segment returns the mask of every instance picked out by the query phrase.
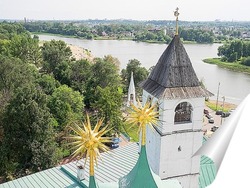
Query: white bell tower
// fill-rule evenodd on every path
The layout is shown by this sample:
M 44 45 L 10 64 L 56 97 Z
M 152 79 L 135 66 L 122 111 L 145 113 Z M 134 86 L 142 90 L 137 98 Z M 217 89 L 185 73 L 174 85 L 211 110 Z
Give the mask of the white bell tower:
M 191 157 L 201 146 L 203 133 L 202 134 L 203 113 L 205 98 L 212 95 L 209 91 L 201 87 L 200 83 L 193 68 L 190 60 L 177 34 L 162 55 L 147 80 L 140 85 L 143 89 L 143 103 L 150 98 L 155 102 L 159 102 L 160 120 L 159 125 L 154 127 L 155 131 L 149 130 L 147 132 L 147 155 L 149 163 L 153 171 L 163 179 L 177 179 L 181 184 L 183 188 L 199 188 L 200 157 Z

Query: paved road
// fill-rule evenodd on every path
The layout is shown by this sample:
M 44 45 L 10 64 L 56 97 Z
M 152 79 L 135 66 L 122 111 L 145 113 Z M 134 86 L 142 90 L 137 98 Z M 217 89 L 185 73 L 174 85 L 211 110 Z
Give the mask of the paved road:
M 224 124 L 227 120 L 227 118 L 221 118 L 221 116 L 220 115 L 216 115 L 215 113 L 216 112 L 207 107 L 204 108 L 207 110 L 208 110 L 209 114 L 213 117 L 214 121 L 214 123 L 212 124 L 208 122 L 208 118 L 207 118 L 204 113 L 203 119 L 204 121 L 203 120 L 203 125 L 202 129 L 204 133 L 205 131 L 207 134 L 207 136 L 212 136 L 209 134 L 212 134 L 211 129 L 213 126 L 217 126 L 219 127 Z

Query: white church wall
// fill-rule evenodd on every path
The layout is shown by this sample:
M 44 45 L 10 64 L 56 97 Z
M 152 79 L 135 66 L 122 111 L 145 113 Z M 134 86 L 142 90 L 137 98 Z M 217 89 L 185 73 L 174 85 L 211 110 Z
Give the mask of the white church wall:
M 192 104 L 194 109 L 193 110 L 192 122 L 193 124 L 193 130 L 201 129 L 202 128 L 203 118 L 203 113 L 205 105 L 204 100 L 205 102 L 205 98 L 203 97 L 201 98 L 196 98 L 190 99 L 190 103 Z
M 180 183 L 182 188 L 199 188 L 199 174 L 194 175 L 182 176 L 173 178 L 173 179 L 177 179 Z
M 193 144 L 194 142 L 193 146 L 192 155 L 198 151 L 198 150 L 202 145 L 203 133 L 201 132 L 195 132 L 197 133 L 193 135 Z M 195 173 L 199 172 L 200 168 L 200 156 L 194 156 L 196 157 L 192 157 L 192 160 L 191 173 Z
M 198 179 L 200 167 L 200 157 L 198 156 L 192 158 L 192 155 L 201 147 L 202 143 L 202 137 L 203 135 L 201 131 L 203 118 L 204 102 L 204 98 L 193 98 L 191 99 L 187 99 L 165 100 L 159 101 L 160 107 L 160 122 L 157 128 L 158 132 L 153 132 L 149 127 L 147 130 L 147 143 L 146 145 L 149 164 L 153 171 L 161 177 L 161 179 L 176 178 L 181 182 L 183 187 L 188 188 L 194 188 L 198 187 Z M 183 102 L 187 102 L 191 104 L 193 109 L 191 116 L 191 122 L 179 123 L 174 124 L 175 110 L 178 104 Z M 143 105 L 150 95 L 153 100 L 153 102 L 157 102 L 158 99 L 153 97 L 147 92 L 144 89 L 143 94 Z
M 171 177 L 185 175 L 193 173 L 199 173 L 199 159 L 197 158 L 192 159 L 192 155 L 194 154 L 194 148 L 196 148 L 200 147 L 201 140 L 199 143 L 198 141 L 201 137 L 201 133 L 199 132 L 191 132 L 189 133 L 180 133 L 169 135 L 167 135 L 163 137 L 161 137 L 161 150 L 160 167 L 160 171 L 159 176 L 163 179 Z
M 202 127 L 203 114 L 204 104 L 204 98 L 195 98 L 191 99 L 186 99 L 168 100 L 164 100 L 163 104 L 162 115 L 162 128 L 158 128 L 162 133 L 163 134 L 168 134 L 173 132 L 174 131 L 178 131 L 191 129 L 195 130 L 203 128 Z M 176 106 L 183 102 L 187 102 L 191 104 L 193 108 L 192 114 L 191 116 L 192 122 L 188 123 L 180 124 L 182 123 L 174 124 L 175 110 Z
M 161 146 L 161 140 L 160 136 L 156 131 L 151 129 L 150 127 L 147 127 L 147 137 L 146 144 L 147 156 L 149 164 L 154 173 L 159 174 L 159 166 Z
M 142 102 L 143 106 L 146 102 L 149 96 L 151 96 L 147 91 L 143 90 L 143 94 L 142 96 L 143 104 Z

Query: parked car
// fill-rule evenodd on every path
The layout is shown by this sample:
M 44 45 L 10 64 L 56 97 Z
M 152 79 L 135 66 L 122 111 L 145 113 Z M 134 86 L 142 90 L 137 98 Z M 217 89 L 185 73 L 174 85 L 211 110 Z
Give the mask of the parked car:
M 111 148 L 118 148 L 119 146 L 120 139 L 117 137 L 113 138 L 112 137 Z
M 207 121 L 212 124 L 214 123 L 214 119 L 212 118 L 211 118 Z
M 221 110 L 217 110 L 216 113 L 216 115 L 222 115 L 223 111 Z
M 204 110 L 204 114 L 209 114 L 209 111 L 205 109 Z
M 120 138 L 118 137 L 113 137 L 111 141 L 111 142 L 104 143 L 109 147 L 112 148 L 112 149 L 120 147 L 119 146 L 119 142 L 121 142 Z
M 223 112 L 221 115 L 221 117 L 225 118 L 226 117 L 230 116 L 230 113 L 228 112 Z
M 230 114 L 236 110 L 234 109 L 232 109 L 228 112 L 230 112 Z
M 220 127 L 216 126 L 213 126 L 211 129 L 212 132 L 214 132 Z
M 204 115 L 209 119 L 211 119 L 213 117 L 209 114 Z

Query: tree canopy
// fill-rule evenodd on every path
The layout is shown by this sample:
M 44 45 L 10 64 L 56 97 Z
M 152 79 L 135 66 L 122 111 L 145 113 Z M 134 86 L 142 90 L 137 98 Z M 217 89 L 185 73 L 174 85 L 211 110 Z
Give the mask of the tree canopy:
M 127 63 L 126 69 L 122 69 L 121 74 L 122 79 L 123 83 L 125 86 L 124 92 L 127 93 L 130 81 L 131 75 L 131 74 L 133 71 L 134 81 L 137 92 L 140 92 L 140 87 L 137 85 L 142 81 L 143 81 L 147 78 L 149 73 L 147 69 L 144 67 L 142 67 L 140 62 L 136 59 L 131 59 L 133 60 L 129 60 L 128 65 Z
M 221 56 L 223 61 L 233 62 L 241 60 L 241 58 L 245 58 L 250 56 L 250 43 L 249 41 L 235 40 L 236 41 L 232 41 L 223 45 L 218 48 L 218 56 Z M 243 64 L 245 64 L 244 61 Z
M 3 120 L 2 122 L 4 133 L 3 139 L 1 145 L 1 160 L 0 168 L 2 172 L 4 171 L 10 176 L 18 176 L 25 174 L 25 170 L 29 168 L 36 171 L 48 168 L 56 164 L 58 158 L 56 155 L 58 154 L 57 149 L 58 151 L 57 145 L 53 136 L 53 119 L 46 105 L 46 95 L 38 88 L 33 85 L 26 85 L 17 89 L 14 96 L 9 102 L 3 114 Z
M 185 29 L 187 30 L 180 28 L 180 37 L 184 39 L 182 40 L 189 41 L 193 41 L 199 43 L 213 43 L 214 41 L 214 34 L 210 31 L 206 31 L 199 29 Z
M 122 79 L 119 70 L 120 63 L 118 59 L 110 55 L 105 56 L 102 58 L 96 58 L 92 61 L 82 59 L 77 61 L 72 57 L 72 53 L 66 42 L 53 40 L 39 44 L 39 39 L 36 35 L 32 37 L 20 24 L 8 23 L 0 23 L 0 154 L 0 177 L 4 177 L 4 181 L 16 178 L 51 167 L 57 164 L 64 157 L 69 156 L 70 150 L 64 144 L 62 139 L 65 134 L 65 127 L 73 121 L 84 119 L 83 113 L 86 111 L 95 119 L 104 118 L 104 122 L 108 124 L 108 129 L 112 127 L 116 131 L 120 131 L 123 124 L 122 112 L 123 100 L 123 86 L 127 87 L 129 82 L 131 70 L 135 76 L 135 82 L 137 83 L 143 80 L 147 77 L 148 71 L 142 67 L 138 60 L 130 60 L 127 68 L 123 70 Z M 72 24 L 67 27 L 67 32 L 74 33 Z M 65 28 L 59 22 L 56 27 Z M 102 27 L 107 32 L 109 32 L 109 27 Z
M 53 115 L 53 116 L 57 121 L 60 127 L 59 129 L 61 130 L 71 121 L 75 119 L 81 119 L 83 112 L 84 107 L 83 100 L 83 96 L 77 91 L 75 91 L 69 87 L 65 85 L 62 85 L 54 90 L 54 91 L 49 99 L 48 104 L 50 111 Z

